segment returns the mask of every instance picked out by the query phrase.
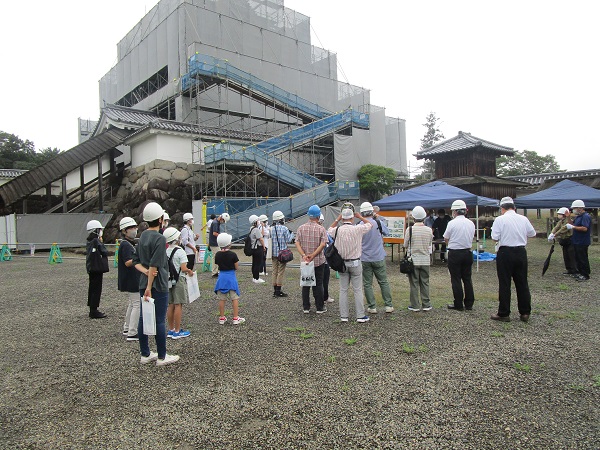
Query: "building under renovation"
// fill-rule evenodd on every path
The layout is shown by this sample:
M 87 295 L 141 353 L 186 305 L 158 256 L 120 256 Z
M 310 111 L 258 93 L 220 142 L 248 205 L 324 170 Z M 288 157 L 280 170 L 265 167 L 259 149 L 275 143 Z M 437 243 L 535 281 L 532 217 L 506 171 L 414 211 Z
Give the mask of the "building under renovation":
M 384 165 L 406 174 L 405 124 L 402 119 L 386 117 L 384 109 L 370 104 L 370 91 L 338 80 L 336 53 L 312 45 L 310 18 L 284 6 L 283 0 L 160 0 L 117 45 L 118 62 L 100 81 L 100 119 L 92 133 L 88 123 L 84 129 L 89 138 L 66 153 L 79 154 L 72 162 L 55 163 L 51 171 L 30 171 L 27 180 L 18 181 L 0 194 L 5 206 L 27 197 L 33 188 L 39 189 L 62 179 L 62 212 L 74 210 L 75 204 L 90 201 L 83 193 L 97 181 L 98 210 L 104 209 L 103 195 L 110 180 L 158 160 L 192 165 L 191 200 L 204 200 L 234 213 L 252 214 L 248 207 L 260 205 L 259 198 L 269 198 L 267 209 L 287 209 L 270 202 L 292 195 L 299 201 L 295 208 L 290 206 L 287 214 L 297 216 L 306 203 L 332 203 L 342 198 L 359 197 L 356 182 L 358 169 L 366 164 Z

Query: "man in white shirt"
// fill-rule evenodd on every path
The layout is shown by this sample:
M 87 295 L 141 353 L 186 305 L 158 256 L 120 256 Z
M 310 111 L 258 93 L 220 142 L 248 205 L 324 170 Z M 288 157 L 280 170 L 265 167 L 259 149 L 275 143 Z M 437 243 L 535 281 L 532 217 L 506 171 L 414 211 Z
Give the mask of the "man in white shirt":
M 491 319 L 506 322 L 510 322 L 511 279 L 514 280 L 518 303 L 518 308 L 521 321 L 528 322 L 531 310 L 531 297 L 527 277 L 528 266 L 526 249 L 527 239 L 536 235 L 534 228 L 527 218 L 516 213 L 513 199 L 505 196 L 500 202 L 501 211 L 502 215 L 494 220 L 491 236 L 497 243 L 498 250 L 496 262 L 499 285 L 499 302 L 498 313 L 491 316 Z
M 464 200 L 457 200 L 453 202 L 451 207 L 453 219 L 448 223 L 443 236 L 448 248 L 448 268 L 450 272 L 454 303 L 446 305 L 448 309 L 457 311 L 472 310 L 474 302 L 474 294 L 472 281 L 471 277 L 473 260 L 472 249 L 472 243 L 475 231 L 475 226 L 472 221 L 466 218 L 467 208 Z

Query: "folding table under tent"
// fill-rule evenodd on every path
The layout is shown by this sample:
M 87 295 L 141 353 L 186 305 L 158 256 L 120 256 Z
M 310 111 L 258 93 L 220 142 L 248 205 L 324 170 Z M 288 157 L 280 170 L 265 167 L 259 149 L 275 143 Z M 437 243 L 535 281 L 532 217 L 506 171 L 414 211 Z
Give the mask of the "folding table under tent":
M 476 195 L 442 181 L 435 181 L 410 189 L 409 189 L 377 201 L 372 204 L 378 206 L 383 210 L 411 210 L 416 206 L 422 206 L 427 209 L 449 208 L 453 201 L 458 200 L 463 200 L 467 206 L 475 206 L 476 212 L 476 248 L 479 249 L 479 206 L 499 207 L 499 200 Z M 479 267 L 479 257 L 477 260 L 477 271 Z
M 544 209 L 565 207 L 569 208 L 574 200 L 582 200 L 587 208 L 600 208 L 600 190 L 569 180 L 563 180 L 549 188 L 521 197 L 515 198 L 515 207 L 525 209 Z

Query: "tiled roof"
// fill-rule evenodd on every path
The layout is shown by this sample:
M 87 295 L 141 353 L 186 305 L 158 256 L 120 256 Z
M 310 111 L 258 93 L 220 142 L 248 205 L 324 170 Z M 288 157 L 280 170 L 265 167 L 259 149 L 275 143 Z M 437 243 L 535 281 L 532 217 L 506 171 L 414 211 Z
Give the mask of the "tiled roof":
M 141 127 L 132 134 L 131 137 L 135 136 L 148 129 L 155 129 L 170 132 L 176 132 L 194 135 L 213 136 L 218 138 L 235 139 L 245 142 L 259 142 L 267 139 L 272 136 L 260 133 L 252 133 L 243 131 L 229 130 L 213 127 L 202 127 L 194 124 L 172 121 L 164 119 L 156 119 Z
M 418 159 L 432 159 L 437 155 L 454 152 L 477 148 L 478 147 L 496 152 L 502 155 L 513 155 L 515 151 L 511 148 L 499 145 L 471 135 L 472 134 L 459 131 L 458 135 L 452 138 L 437 144 L 427 149 L 419 151 L 414 155 Z
M 500 178 L 501 177 L 482 176 L 476 175 L 474 176 L 467 176 L 447 178 L 444 178 L 440 181 L 444 181 L 447 183 L 457 187 L 466 185 L 479 184 L 492 184 L 499 185 L 520 186 L 524 186 L 528 184 L 514 179 Z
M 559 181 L 565 179 L 574 178 L 595 177 L 600 176 L 600 169 L 588 169 L 590 170 L 568 171 L 552 173 L 547 173 L 512 176 L 507 176 L 504 178 L 521 181 L 531 185 L 539 185 L 548 180 L 557 180 Z
M 197 135 L 213 136 L 218 138 L 235 139 L 245 142 L 259 142 L 268 139 L 271 135 L 232 130 L 225 130 L 221 128 L 211 127 L 202 127 L 192 123 L 180 122 L 159 118 L 155 113 L 112 104 L 105 106 L 101 111 L 105 115 L 109 122 L 122 124 L 137 129 L 131 136 L 132 137 L 148 129 L 155 129 L 159 130 Z
M 27 172 L 27 170 L 15 169 L 0 169 L 0 178 L 14 178 L 26 172 Z
M 91 138 L 67 151 L 59 153 L 56 157 L 41 165 L 18 176 L 0 187 L 0 197 L 7 206 L 61 178 L 71 172 L 101 156 L 111 149 L 123 143 L 125 139 L 132 131 L 113 128 Z

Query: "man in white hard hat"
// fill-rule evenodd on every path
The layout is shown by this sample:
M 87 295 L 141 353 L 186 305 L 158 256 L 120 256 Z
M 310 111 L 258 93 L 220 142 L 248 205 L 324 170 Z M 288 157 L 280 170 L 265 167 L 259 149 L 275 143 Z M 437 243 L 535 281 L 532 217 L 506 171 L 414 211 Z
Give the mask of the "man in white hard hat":
M 362 267 L 362 276 L 365 296 L 367 304 L 367 312 L 371 314 L 377 314 L 375 296 L 373 286 L 373 276 L 375 276 L 380 288 L 385 307 L 385 313 L 391 313 L 394 311 L 390 286 L 387 277 L 386 263 L 385 260 L 386 254 L 384 246 L 383 237 L 389 235 L 389 231 L 386 225 L 380 220 L 375 217 L 375 213 L 373 205 L 369 202 L 363 202 L 360 206 L 360 212 L 372 226 L 369 232 L 364 235 L 362 239 L 362 251 L 360 256 Z
M 573 213 L 577 215 L 572 224 L 567 224 L 566 227 L 573 232 L 572 240 L 577 266 L 578 275 L 574 279 L 582 282 L 590 279 L 590 268 L 588 256 L 588 249 L 591 242 L 591 217 L 585 210 L 585 203 L 581 200 L 575 200 L 571 206 Z
M 514 280 L 520 316 L 520 321 L 528 322 L 531 311 L 531 297 L 527 277 L 528 265 L 526 247 L 527 239 L 536 235 L 535 230 L 527 218 L 516 213 L 513 198 L 505 197 L 500 200 L 500 206 L 502 215 L 496 218 L 492 226 L 491 238 L 496 241 L 498 247 L 496 263 L 499 286 L 499 302 L 498 313 L 491 316 L 492 320 L 510 322 L 511 280 Z
M 138 324 L 140 312 L 139 278 L 141 274 L 135 268 L 133 263 L 135 240 L 138 229 L 137 224 L 133 218 L 129 217 L 124 217 L 119 223 L 119 227 L 123 237 L 119 245 L 118 252 L 118 287 L 119 291 L 127 293 L 128 303 L 123 328 L 123 333 L 126 337 L 127 341 L 138 341 Z
M 572 242 L 573 231 L 566 226 L 571 223 L 569 208 L 563 207 L 556 212 L 559 220 L 548 237 L 548 241 L 551 242 L 557 240 L 562 249 L 564 263 L 566 271 L 562 274 L 569 275 L 578 275 L 577 266 L 574 249 Z
M 370 321 L 369 316 L 365 315 L 363 300 L 362 277 L 362 266 L 360 260 L 362 248 L 362 238 L 372 227 L 371 223 L 359 213 L 348 207 L 343 209 L 341 213 L 328 230 L 328 234 L 336 240 L 334 244 L 340 255 L 344 260 L 347 270 L 345 273 L 339 273 L 340 277 L 340 295 L 339 300 L 340 320 L 347 323 L 349 319 L 348 294 L 348 287 L 352 285 L 355 303 L 356 321 L 359 323 L 364 323 Z M 356 218 L 364 222 L 357 225 L 353 225 L 353 218 Z M 342 223 L 338 228 L 338 225 L 341 221 Z
M 288 243 L 292 240 L 292 235 L 289 229 L 284 225 L 285 221 L 285 216 L 282 211 L 276 210 L 272 215 L 273 224 L 270 229 L 270 233 L 272 240 L 272 266 L 273 288 L 274 288 L 273 297 L 286 297 L 289 295 L 282 291 L 282 286 L 284 274 L 286 269 L 287 263 L 280 261 L 278 258 L 281 252 L 288 249 Z
M 133 261 L 136 268 L 141 272 L 139 288 L 142 301 L 147 302 L 152 298 L 154 300 L 156 333 L 155 337 L 157 352 L 152 352 L 149 347 L 148 336 L 143 333 L 143 314 L 140 314 L 138 325 L 140 351 L 141 355 L 140 359 L 141 365 L 156 361 L 156 365 L 161 366 L 177 362 L 180 356 L 167 354 L 166 347 L 167 332 L 165 322 L 168 306 L 169 272 L 165 237 L 159 231 L 161 227 L 164 210 L 158 203 L 150 202 L 145 207 L 143 211 L 143 220 L 148 223 L 148 229 L 141 234 Z
M 184 225 L 181 230 L 180 241 L 181 239 L 181 244 L 184 248 L 188 261 L 187 265 L 188 269 L 193 270 L 197 253 L 198 251 L 194 242 L 198 239 L 199 235 L 194 233 L 193 229 L 194 221 L 194 216 L 190 213 L 185 213 L 183 216 Z
M 443 236 L 448 248 L 448 268 L 451 278 L 451 282 L 454 300 L 453 304 L 448 304 L 447 308 L 454 311 L 472 310 L 474 302 L 474 294 L 472 280 L 472 267 L 473 261 L 472 248 L 472 244 L 475 232 L 475 226 L 472 221 L 466 218 L 467 208 L 464 200 L 457 200 L 452 203 L 451 209 L 452 213 L 452 220 L 448 223 Z
M 228 213 L 222 213 L 212 221 L 209 231 L 209 248 L 212 252 L 212 276 L 217 278 L 219 270 L 217 266 L 214 261 L 215 255 L 219 248 L 217 241 L 217 238 L 220 232 L 220 227 L 222 223 L 229 221 L 230 217 Z
M 430 256 L 432 247 L 433 235 L 432 229 L 423 224 L 427 214 L 424 208 L 419 205 L 412 209 L 411 215 L 415 221 L 414 225 L 408 228 L 403 244 L 412 258 L 414 266 L 413 272 L 408 275 L 410 286 L 410 303 L 408 310 L 413 312 L 426 311 L 430 311 L 432 307 L 430 299 L 429 283 L 430 267 Z

